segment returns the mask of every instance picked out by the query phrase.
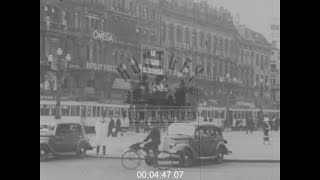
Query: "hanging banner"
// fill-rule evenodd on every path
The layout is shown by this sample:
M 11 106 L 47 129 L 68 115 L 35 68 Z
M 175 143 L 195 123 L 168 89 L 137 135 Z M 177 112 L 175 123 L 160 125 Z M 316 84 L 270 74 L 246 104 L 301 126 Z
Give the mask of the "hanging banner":
M 152 46 L 142 45 L 141 60 L 140 68 L 142 68 L 143 72 L 143 73 L 157 75 L 164 75 L 165 59 L 164 61 L 165 54 L 165 50 L 162 48 Z

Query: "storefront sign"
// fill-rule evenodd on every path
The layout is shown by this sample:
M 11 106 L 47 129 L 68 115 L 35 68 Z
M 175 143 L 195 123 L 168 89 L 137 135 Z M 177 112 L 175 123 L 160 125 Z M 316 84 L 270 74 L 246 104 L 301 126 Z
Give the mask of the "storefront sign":
M 117 66 L 102 64 L 95 63 L 91 62 L 87 62 L 85 68 L 85 69 L 90 70 L 102 71 L 113 72 L 117 72 L 116 67 L 117 69 Z
M 102 41 L 113 42 L 114 40 L 114 35 L 112 33 L 95 30 L 92 30 L 91 33 L 93 39 L 101 40 Z

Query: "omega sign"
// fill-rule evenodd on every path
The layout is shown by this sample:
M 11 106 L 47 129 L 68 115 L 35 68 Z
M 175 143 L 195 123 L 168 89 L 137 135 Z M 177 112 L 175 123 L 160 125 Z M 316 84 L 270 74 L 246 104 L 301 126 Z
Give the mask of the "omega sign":
M 114 35 L 108 32 L 99 31 L 97 30 L 92 30 L 91 33 L 92 37 L 95 39 L 103 41 L 113 42 L 114 38 Z

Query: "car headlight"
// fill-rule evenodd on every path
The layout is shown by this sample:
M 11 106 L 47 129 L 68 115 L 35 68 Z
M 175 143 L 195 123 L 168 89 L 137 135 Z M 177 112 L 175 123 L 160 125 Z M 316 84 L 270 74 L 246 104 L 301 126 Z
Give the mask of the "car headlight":
M 175 145 L 176 147 L 176 142 L 174 141 L 172 141 L 170 145 L 170 148 L 174 147 Z

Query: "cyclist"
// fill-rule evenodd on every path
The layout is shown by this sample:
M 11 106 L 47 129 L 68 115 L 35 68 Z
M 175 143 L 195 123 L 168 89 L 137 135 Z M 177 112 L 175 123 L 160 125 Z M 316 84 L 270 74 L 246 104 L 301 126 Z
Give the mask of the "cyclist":
M 150 133 L 148 135 L 144 140 L 143 142 L 145 143 L 146 142 L 145 146 L 144 144 L 144 149 L 147 154 L 147 157 L 151 157 L 149 155 L 149 151 L 152 150 L 155 158 L 156 158 L 159 151 L 159 146 L 161 142 L 161 133 L 158 127 L 158 122 L 152 122 L 151 124 L 152 128 Z M 150 165 L 150 163 L 149 163 L 146 158 L 146 164 Z M 151 140 L 149 143 L 148 141 L 151 139 Z M 157 161 L 154 162 L 156 163 L 155 166 L 157 163 Z

